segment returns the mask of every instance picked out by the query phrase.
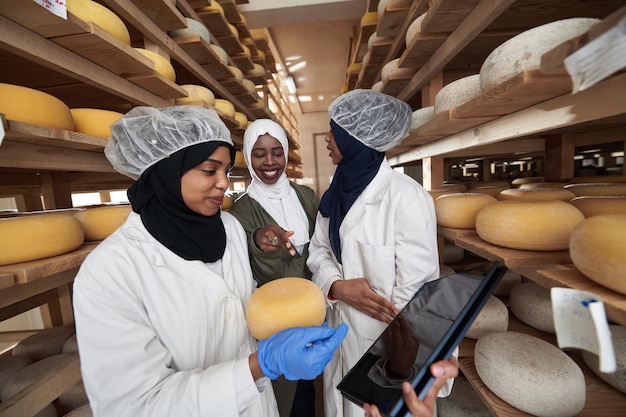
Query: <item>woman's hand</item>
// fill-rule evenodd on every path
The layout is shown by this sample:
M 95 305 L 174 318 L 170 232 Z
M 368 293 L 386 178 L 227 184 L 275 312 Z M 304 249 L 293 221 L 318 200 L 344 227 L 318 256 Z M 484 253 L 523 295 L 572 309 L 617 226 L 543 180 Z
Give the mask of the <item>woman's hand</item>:
M 258 229 L 257 230 L 254 235 L 254 240 L 257 247 L 264 252 L 276 252 L 282 249 L 287 250 L 291 256 L 296 256 L 296 251 L 289 238 L 294 234 L 294 231 L 287 231 L 275 223 Z
M 414 417 L 432 417 L 434 413 L 437 396 L 440 390 L 446 383 L 449 378 L 455 378 L 458 374 L 458 362 L 455 357 L 451 357 L 451 359 L 437 362 L 430 366 L 430 371 L 436 377 L 435 381 L 427 393 L 423 401 L 419 400 L 412 386 L 409 382 L 403 382 L 402 386 L 403 396 L 409 410 Z M 381 414 L 376 406 L 365 403 L 363 407 L 365 412 L 365 417 L 381 417 Z
M 331 293 L 334 298 L 342 301 L 373 318 L 388 324 L 399 312 L 395 305 L 385 298 L 374 291 L 366 278 L 354 278 L 356 279 L 341 280 L 334 282 L 331 287 Z

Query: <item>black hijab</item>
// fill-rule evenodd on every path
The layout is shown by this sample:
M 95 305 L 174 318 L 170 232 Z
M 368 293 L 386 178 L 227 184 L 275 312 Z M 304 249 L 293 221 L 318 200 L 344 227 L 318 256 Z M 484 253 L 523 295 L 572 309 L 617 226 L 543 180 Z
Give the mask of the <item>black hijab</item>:
M 181 178 L 185 172 L 203 162 L 220 146 L 226 146 L 230 151 L 232 165 L 235 155 L 235 149 L 231 144 L 221 141 L 210 141 L 196 144 L 182 149 L 161 160 L 143 172 L 141 176 L 128 190 L 128 197 L 134 211 L 139 214 L 145 227 L 152 236 L 169 249 L 186 260 L 200 260 L 204 262 L 215 262 L 223 257 L 226 245 L 226 232 L 219 212 L 212 216 L 204 216 L 189 209 L 183 201 L 181 189 Z

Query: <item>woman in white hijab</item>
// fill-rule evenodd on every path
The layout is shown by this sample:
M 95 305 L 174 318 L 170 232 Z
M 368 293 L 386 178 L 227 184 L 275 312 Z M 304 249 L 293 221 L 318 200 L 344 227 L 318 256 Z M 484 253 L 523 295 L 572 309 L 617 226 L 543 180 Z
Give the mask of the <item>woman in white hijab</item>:
M 311 188 L 294 183 L 288 179 L 285 172 L 288 160 L 288 141 L 284 129 L 277 123 L 268 119 L 257 119 L 245 131 L 243 145 L 243 154 L 252 179 L 251 183 L 244 194 L 235 201 L 229 212 L 239 220 L 247 234 L 249 254 L 253 275 L 259 286 L 280 277 L 300 277 L 310 279 L 311 275 L 306 263 L 310 238 L 313 232 L 318 206 L 318 198 Z M 286 417 L 290 415 L 302 417 L 314 416 L 314 402 L 313 381 L 298 381 L 297 388 L 295 382 L 280 379 L 273 381 L 281 416 Z

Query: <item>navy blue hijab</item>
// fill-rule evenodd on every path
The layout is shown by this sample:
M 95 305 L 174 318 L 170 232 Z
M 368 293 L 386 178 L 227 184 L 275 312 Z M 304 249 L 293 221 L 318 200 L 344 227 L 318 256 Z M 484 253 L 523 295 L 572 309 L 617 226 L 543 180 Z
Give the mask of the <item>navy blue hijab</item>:
M 329 188 L 324 194 L 320 202 L 319 210 L 324 217 L 329 217 L 329 236 L 332 249 L 337 259 L 341 264 L 341 245 L 339 233 L 339 228 L 343 220 L 353 204 L 367 186 L 377 174 L 380 166 L 384 159 L 384 152 L 380 152 L 370 148 L 352 136 L 331 119 L 330 124 L 337 146 L 342 155 L 342 159 L 338 164 Z

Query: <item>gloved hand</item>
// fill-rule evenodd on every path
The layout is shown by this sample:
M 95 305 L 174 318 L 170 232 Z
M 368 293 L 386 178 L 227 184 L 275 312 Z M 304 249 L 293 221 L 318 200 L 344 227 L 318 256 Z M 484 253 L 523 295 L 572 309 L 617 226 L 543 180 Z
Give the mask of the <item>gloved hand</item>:
M 272 380 L 276 379 L 282 374 L 289 380 L 311 380 L 321 374 L 332 358 L 335 350 L 347 334 L 348 328 L 347 324 L 342 324 L 336 329 L 328 327 L 325 322 L 323 326 L 303 327 L 290 328 L 276 333 L 268 338 L 259 341 L 258 348 L 258 359 L 261 369 L 266 376 Z

